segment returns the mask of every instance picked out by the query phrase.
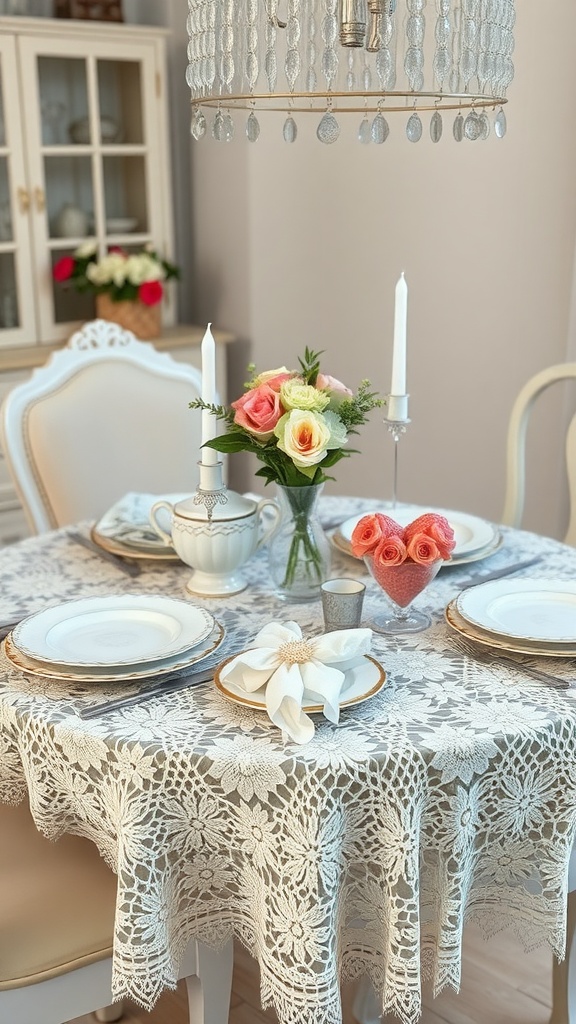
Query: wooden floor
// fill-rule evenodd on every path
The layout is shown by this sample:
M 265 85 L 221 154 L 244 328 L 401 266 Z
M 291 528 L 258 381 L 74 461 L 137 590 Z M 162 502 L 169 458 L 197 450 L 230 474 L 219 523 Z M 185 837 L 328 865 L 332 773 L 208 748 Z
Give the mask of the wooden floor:
M 550 1014 L 551 972 L 552 956 L 546 948 L 526 954 L 517 941 L 506 933 L 485 942 L 475 927 L 467 930 L 464 946 L 463 979 L 460 993 L 444 992 L 434 1001 L 430 993 L 425 993 L 423 1014 L 420 1024 L 547 1024 Z M 273 1024 L 278 1019 L 272 1011 L 263 1012 L 260 1005 L 258 967 L 242 948 L 237 947 L 229 1024 Z M 129 1003 L 122 1024 L 188 1024 L 185 988 L 181 982 L 177 992 L 165 992 L 150 1014 Z M 343 992 L 344 1024 L 355 1024 L 351 1010 L 352 990 Z M 74 1024 L 94 1024 L 94 1017 L 87 1016 L 78 1019 Z

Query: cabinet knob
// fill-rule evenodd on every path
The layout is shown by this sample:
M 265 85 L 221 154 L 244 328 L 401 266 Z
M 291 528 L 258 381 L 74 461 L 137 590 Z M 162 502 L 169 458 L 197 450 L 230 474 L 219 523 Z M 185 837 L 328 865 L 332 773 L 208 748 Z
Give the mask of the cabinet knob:
M 27 213 L 30 208 L 30 195 L 28 190 L 22 187 L 18 188 L 18 199 L 20 211 L 22 213 Z
M 46 204 L 45 195 L 44 190 L 37 186 L 34 191 L 35 201 L 37 211 L 40 213 L 44 212 Z

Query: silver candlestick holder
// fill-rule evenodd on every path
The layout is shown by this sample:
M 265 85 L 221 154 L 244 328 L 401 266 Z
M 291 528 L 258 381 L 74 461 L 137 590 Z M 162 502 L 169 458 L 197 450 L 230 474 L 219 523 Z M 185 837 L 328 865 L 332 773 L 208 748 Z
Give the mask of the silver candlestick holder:
M 398 469 L 398 447 L 400 439 L 406 433 L 407 427 L 411 421 L 408 415 L 408 394 L 402 395 L 387 395 L 387 401 L 385 422 L 394 442 L 392 508 L 396 509 L 397 499 Z

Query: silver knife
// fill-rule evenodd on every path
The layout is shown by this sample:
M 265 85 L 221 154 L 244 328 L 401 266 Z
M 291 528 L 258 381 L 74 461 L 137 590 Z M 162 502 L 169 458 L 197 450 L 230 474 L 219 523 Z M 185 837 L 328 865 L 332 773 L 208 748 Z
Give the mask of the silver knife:
M 161 696 L 211 681 L 214 676 L 214 668 L 197 671 L 180 671 L 160 677 L 156 677 L 157 681 L 152 685 L 142 689 L 137 693 L 102 702 L 79 710 L 78 715 L 82 720 L 92 719 L 110 711 L 137 705 L 155 696 Z
M 67 536 L 74 542 L 80 544 L 92 553 L 104 560 L 109 562 L 132 577 L 140 576 L 141 568 L 136 562 L 127 561 L 120 557 L 102 548 L 89 538 L 78 532 L 68 532 Z
M 511 575 L 519 571 L 530 567 L 542 561 L 542 556 L 537 556 L 530 559 L 508 565 L 485 574 L 477 574 L 469 578 L 459 589 L 463 589 Z

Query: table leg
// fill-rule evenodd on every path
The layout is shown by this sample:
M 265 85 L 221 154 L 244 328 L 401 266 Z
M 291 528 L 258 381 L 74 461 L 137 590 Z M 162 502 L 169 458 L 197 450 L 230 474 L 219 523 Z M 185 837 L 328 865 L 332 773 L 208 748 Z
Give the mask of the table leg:
M 98 1021 L 105 1023 L 118 1021 L 123 1016 L 124 1010 L 123 1002 L 119 1001 L 95 1011 L 95 1016 Z
M 576 930 L 576 891 L 571 891 L 568 895 L 566 953 L 565 958 L 560 964 L 554 958 L 552 976 L 552 1010 L 548 1024 L 576 1024 L 576 945 L 574 941 Z
M 189 1007 L 189 1024 L 228 1024 L 230 1009 L 233 963 L 233 943 L 231 939 L 223 950 L 216 953 L 198 941 L 197 948 L 197 974 L 186 977 Z
M 395 1016 L 389 1015 L 381 1015 L 380 1008 L 380 1004 L 373 987 L 368 978 L 364 976 L 358 982 L 353 1002 L 352 1011 L 357 1024 L 398 1024 L 398 1020 Z

